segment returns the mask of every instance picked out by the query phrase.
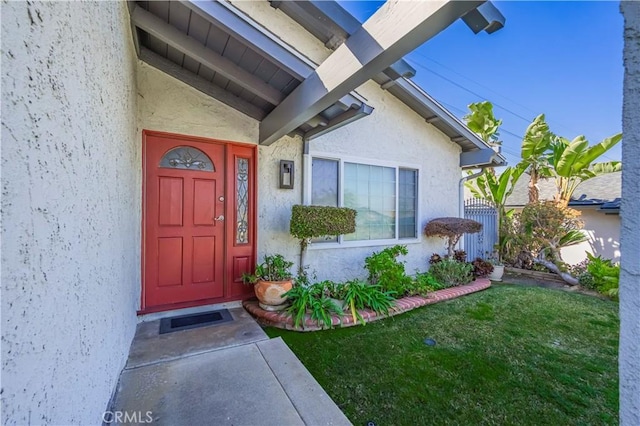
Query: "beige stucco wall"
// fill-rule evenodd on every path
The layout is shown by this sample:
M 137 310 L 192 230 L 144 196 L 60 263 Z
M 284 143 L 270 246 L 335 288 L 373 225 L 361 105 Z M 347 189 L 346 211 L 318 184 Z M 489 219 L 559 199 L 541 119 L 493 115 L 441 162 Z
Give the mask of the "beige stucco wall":
M 439 216 L 458 216 L 459 147 L 414 112 L 373 82 L 368 82 L 356 90 L 376 109 L 371 115 L 309 142 L 311 152 L 326 152 L 357 157 L 363 160 L 380 160 L 415 165 L 421 168 L 420 187 L 422 200 L 419 225 L 423 226 L 428 220 Z M 179 133 L 249 143 L 258 143 L 258 122 L 139 61 L 138 68 L 138 84 L 139 128 Z M 290 206 L 302 202 L 302 139 L 285 137 L 270 146 L 260 146 L 258 161 L 258 258 L 266 254 L 281 253 L 298 263 L 299 259 L 299 243 L 289 235 Z M 331 53 L 320 42 L 281 12 L 270 7 L 267 2 L 240 2 L 234 4 L 318 63 Z M 317 249 L 317 245 L 311 248 L 306 260 L 310 270 L 320 279 L 344 280 L 365 276 L 364 258 L 385 246 Z M 426 270 L 431 253 L 444 251 L 444 242 L 439 239 L 421 238 L 418 242 L 409 244 L 409 254 L 406 258 L 408 271 L 413 273 L 415 269 Z M 279 160 L 295 160 L 295 190 L 278 189 L 278 174 Z
M 640 139 L 640 65 L 640 2 L 622 1 L 621 6 L 625 21 L 625 36 L 624 59 L 625 69 L 623 103 L 623 128 L 622 155 L 624 166 L 622 174 L 622 203 L 621 208 L 622 220 L 621 243 L 622 251 L 620 285 L 620 336 L 619 359 L 620 383 L 620 421 L 623 426 L 635 426 L 640 424 L 640 214 Z
M 136 136 L 135 62 L 126 4 L 115 2 L 2 2 L 2 407 L 2 424 L 99 424 L 126 359 L 136 323 L 136 305 L 140 289 L 140 151 Z
M 243 143 L 257 144 L 259 122 L 194 89 L 174 78 L 138 60 L 138 110 L 139 140 L 143 129 L 169 132 Z M 300 190 L 282 190 L 278 188 L 278 169 L 280 159 L 296 160 L 297 165 L 301 165 L 302 143 L 300 138 L 284 137 L 272 145 L 259 147 L 258 160 L 258 255 L 277 252 L 291 258 L 297 253 L 294 240 L 289 236 L 288 230 L 290 206 L 301 201 Z M 296 173 L 295 188 L 301 188 L 301 173 Z
M 317 64 L 319 64 L 330 55 L 332 51 L 328 49 L 317 39 L 310 33 L 280 10 L 272 8 L 268 1 L 259 1 L 232 0 L 232 4 L 258 22 L 268 30 L 279 37 L 285 42 L 300 52 L 305 56 Z
M 588 237 L 588 241 L 562 249 L 561 254 L 564 261 L 570 264 L 576 264 L 586 259 L 585 252 L 618 262 L 620 261 L 620 216 L 616 215 L 606 215 L 602 212 L 595 209 L 582 208 L 580 218 L 584 223 L 583 231 Z
M 383 160 L 398 165 L 414 165 L 420 168 L 419 187 L 421 200 L 418 224 L 420 230 L 429 220 L 437 217 L 458 215 L 458 183 L 461 175 L 458 166 L 460 148 L 407 107 L 372 81 L 361 86 L 358 90 L 375 109 L 371 115 L 310 142 L 310 152 L 333 153 L 337 155 L 353 156 L 366 163 L 368 158 L 372 162 Z M 315 271 L 320 279 L 342 280 L 366 276 L 363 259 L 373 252 L 381 250 L 384 246 L 355 247 L 332 249 L 322 249 L 321 243 L 311 246 L 307 261 L 310 271 Z M 423 271 L 428 268 L 428 258 L 433 252 L 444 253 L 444 243 L 443 239 L 422 237 L 418 242 L 408 244 L 409 254 L 405 257 L 407 272 L 412 273 L 417 269 Z

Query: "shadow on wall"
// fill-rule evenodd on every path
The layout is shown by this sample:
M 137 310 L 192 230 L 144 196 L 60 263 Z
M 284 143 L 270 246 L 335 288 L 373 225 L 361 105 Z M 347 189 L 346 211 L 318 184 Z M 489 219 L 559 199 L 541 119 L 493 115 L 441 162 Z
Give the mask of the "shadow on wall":
M 585 225 L 583 230 L 588 236 L 588 241 L 562 250 L 562 257 L 564 261 L 570 264 L 575 264 L 580 262 L 586 258 L 585 250 L 597 256 L 601 256 L 614 262 L 620 262 L 620 217 L 617 215 L 604 215 L 603 213 L 595 211 L 583 211 L 582 218 Z
M 603 258 L 610 259 L 614 262 L 620 262 L 620 249 L 619 234 L 618 238 L 614 238 L 609 235 L 607 235 L 600 233 L 594 232 L 591 236 L 589 243 L 591 247 L 591 251 L 595 256 L 601 255 Z

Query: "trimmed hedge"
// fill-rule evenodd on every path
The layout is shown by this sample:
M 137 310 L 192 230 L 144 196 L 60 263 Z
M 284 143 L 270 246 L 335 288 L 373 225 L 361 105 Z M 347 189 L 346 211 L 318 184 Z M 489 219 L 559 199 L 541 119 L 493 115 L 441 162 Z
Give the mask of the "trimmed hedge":
M 357 213 L 354 209 L 325 206 L 312 206 L 294 205 L 292 208 L 292 215 L 290 225 L 290 234 L 301 240 L 306 240 L 328 235 L 336 236 L 355 232 L 355 218 Z

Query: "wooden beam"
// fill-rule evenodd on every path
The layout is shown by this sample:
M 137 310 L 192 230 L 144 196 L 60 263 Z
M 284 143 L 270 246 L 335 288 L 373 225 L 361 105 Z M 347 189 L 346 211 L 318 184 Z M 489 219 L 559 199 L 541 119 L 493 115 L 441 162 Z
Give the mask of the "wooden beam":
M 264 111 L 256 106 L 234 95 L 230 92 L 208 81 L 186 69 L 142 46 L 140 47 L 140 59 L 150 65 L 181 81 L 207 95 L 212 97 L 225 104 L 259 121 L 266 115 Z
M 228 2 L 222 2 L 212 1 L 208 2 L 187 0 L 180 2 L 189 9 L 213 25 L 231 35 L 248 46 L 253 50 L 277 65 L 299 80 L 303 80 L 316 69 L 314 64 L 280 40 L 274 37 L 258 24 Z
M 345 94 L 356 88 L 382 71 L 450 25 L 454 21 L 484 2 L 482 1 L 388 1 L 348 39 L 339 47 L 303 82 L 260 123 L 260 144 L 269 145 L 293 130 L 306 121 L 327 108 Z
M 197 61 L 219 73 L 223 76 L 273 105 L 278 105 L 284 98 L 283 93 L 269 85 L 255 75 L 249 73 L 228 59 L 207 48 L 197 40 L 187 35 L 139 6 L 136 6 L 131 14 L 132 21 L 138 27 Z
M 371 114 L 374 108 L 363 103 L 359 108 L 352 108 L 337 116 L 331 120 L 324 126 L 320 127 L 320 126 L 306 132 L 303 137 L 303 140 L 309 141 L 339 128 L 359 119 Z

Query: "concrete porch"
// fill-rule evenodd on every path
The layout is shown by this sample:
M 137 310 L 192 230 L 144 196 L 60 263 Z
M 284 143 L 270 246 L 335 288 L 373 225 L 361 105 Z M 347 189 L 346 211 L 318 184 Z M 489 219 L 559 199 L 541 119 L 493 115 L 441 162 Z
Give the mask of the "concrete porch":
M 233 322 L 159 335 L 160 320 L 139 323 L 127 364 L 121 375 L 111 411 L 116 415 L 122 413 L 137 414 L 137 419 L 123 424 L 139 424 L 144 422 L 149 411 L 154 424 L 179 425 L 207 424 L 226 425 L 350 425 L 349 421 L 281 339 L 270 339 L 243 308 L 231 308 L 230 312 L 233 318 Z

